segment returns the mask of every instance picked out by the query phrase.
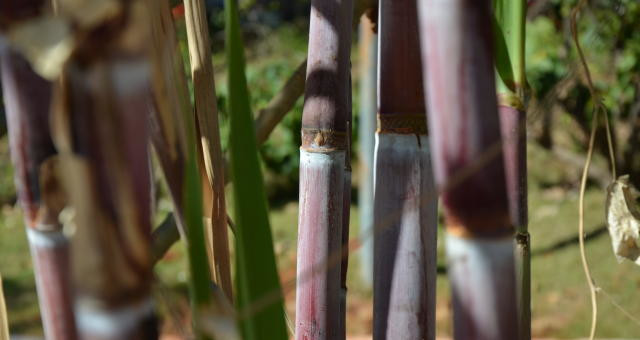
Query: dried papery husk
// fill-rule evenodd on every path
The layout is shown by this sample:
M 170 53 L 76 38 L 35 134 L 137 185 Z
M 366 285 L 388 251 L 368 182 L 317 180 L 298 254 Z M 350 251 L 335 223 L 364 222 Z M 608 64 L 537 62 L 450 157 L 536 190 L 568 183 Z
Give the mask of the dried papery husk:
M 606 212 L 606 219 L 614 253 L 619 262 L 621 262 L 626 259 L 640 265 L 640 212 L 636 202 L 637 194 L 629 181 L 629 176 L 625 174 L 609 185 L 607 189 Z
M 187 81 L 175 32 L 169 8 L 167 2 L 145 1 L 147 8 L 150 13 L 152 44 L 151 54 L 152 64 L 152 93 L 153 101 L 151 113 L 151 141 L 158 157 L 167 182 L 170 194 L 175 207 L 176 219 L 182 238 L 186 240 L 184 228 L 183 211 L 183 183 L 185 176 L 185 165 L 190 148 L 186 133 L 189 126 L 185 117 L 192 114 L 188 91 Z
M 198 145 L 201 172 L 206 173 L 202 181 L 204 190 L 204 213 L 207 218 L 206 230 L 210 270 L 214 281 L 218 283 L 226 293 L 229 300 L 233 299 L 231 276 L 225 193 L 224 164 L 221 146 L 215 86 L 206 9 L 203 0 L 185 0 L 187 35 L 188 40 L 192 79 L 193 79 L 197 131 L 200 138 Z
M 8 41 L 30 61 L 36 71 L 42 76 L 47 79 L 52 80 L 56 79 L 62 71 L 64 65 L 71 55 L 76 44 L 70 23 L 66 20 L 62 18 L 51 16 L 42 16 L 13 25 L 7 34 Z

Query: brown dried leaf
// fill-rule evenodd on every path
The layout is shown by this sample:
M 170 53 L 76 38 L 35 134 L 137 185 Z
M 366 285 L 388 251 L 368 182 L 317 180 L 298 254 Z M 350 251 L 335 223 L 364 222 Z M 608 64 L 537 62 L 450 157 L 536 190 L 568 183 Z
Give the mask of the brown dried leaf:
M 40 165 L 39 178 L 42 202 L 43 202 L 40 208 L 40 218 L 47 224 L 57 224 L 59 214 L 67 205 L 68 199 L 59 175 L 60 166 L 59 156 L 55 155 L 48 158 Z
M 620 177 L 607 188 L 606 216 L 607 223 L 612 242 L 613 249 L 616 256 L 620 262 L 625 258 L 632 261 L 640 265 L 640 248 L 638 243 L 640 240 L 640 212 L 635 201 L 635 196 L 632 192 L 629 181 L 628 175 Z
M 107 21 L 120 15 L 123 9 L 121 1 L 113 0 L 59 0 L 60 15 L 66 17 L 73 19 L 74 23 L 83 29 L 89 29 L 98 26 L 106 21 Z
M 57 78 L 62 70 L 63 66 L 72 53 L 75 42 L 69 23 L 61 18 L 50 16 L 43 16 L 28 21 L 22 22 L 11 27 L 8 33 L 8 41 L 29 60 L 35 71 L 43 77 L 50 80 Z

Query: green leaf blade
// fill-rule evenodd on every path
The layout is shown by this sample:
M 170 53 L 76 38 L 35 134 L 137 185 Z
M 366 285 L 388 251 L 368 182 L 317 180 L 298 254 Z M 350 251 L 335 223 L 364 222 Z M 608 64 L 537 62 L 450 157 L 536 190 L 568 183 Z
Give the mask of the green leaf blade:
M 241 332 L 245 340 L 267 339 L 284 340 L 288 338 L 284 316 L 283 299 L 277 271 L 267 210 L 267 206 L 259 160 L 247 86 L 243 48 L 238 19 L 237 0 L 226 0 L 225 5 L 226 57 L 229 71 L 228 82 L 229 99 L 227 108 L 230 115 L 230 141 L 231 173 L 233 178 L 234 206 L 236 225 L 236 297 Z

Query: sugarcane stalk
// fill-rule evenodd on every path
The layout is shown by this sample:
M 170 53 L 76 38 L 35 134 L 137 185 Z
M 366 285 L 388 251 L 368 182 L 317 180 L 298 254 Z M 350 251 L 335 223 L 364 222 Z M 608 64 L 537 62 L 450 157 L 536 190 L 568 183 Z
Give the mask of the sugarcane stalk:
M 69 242 L 62 232 L 62 226 L 58 220 L 59 211 L 67 204 L 58 184 L 56 153 L 49 130 L 49 115 L 51 99 L 51 84 L 36 74 L 24 58 L 7 48 L 0 52 L 2 82 L 8 125 L 11 154 L 15 170 L 15 181 L 20 202 L 24 212 L 24 218 L 31 251 L 45 336 L 49 339 L 58 340 L 71 340 L 76 338 L 71 287 L 70 283 Z
M 435 339 L 435 309 L 437 202 L 434 182 L 430 163 L 419 39 L 417 34 L 412 34 L 418 30 L 417 5 L 416 0 L 382 0 L 380 4 L 379 19 L 378 127 L 376 132 L 374 208 L 375 231 L 374 236 L 374 340 L 395 339 Z
M 296 340 L 339 339 L 340 325 L 341 263 L 331 260 L 332 256 L 341 255 L 345 177 L 348 120 L 350 99 L 350 51 L 353 4 L 351 0 L 329 1 L 313 0 L 311 10 L 307 75 L 302 123 L 302 144 L 300 152 L 300 204 L 298 230 L 296 324 Z
M 490 1 L 450 0 L 424 0 L 419 3 L 420 29 L 429 123 L 437 187 L 441 194 L 447 225 L 447 248 L 448 270 L 453 294 L 454 336 L 456 340 L 486 340 L 517 339 L 518 327 L 513 237 L 514 228 L 511 220 L 507 192 L 494 76 L 491 6 Z
M 231 301 L 233 297 L 231 275 L 224 187 L 224 166 L 220 138 L 213 69 L 207 17 L 204 2 L 200 0 L 184 0 L 185 13 L 192 79 L 194 88 L 195 108 L 199 130 L 202 137 L 200 148 L 203 156 L 208 180 L 213 195 L 211 211 L 211 228 L 207 228 L 209 259 L 214 281 L 220 285 Z
M 159 337 L 151 297 L 152 265 L 150 249 L 151 219 L 151 183 L 147 142 L 150 81 L 150 68 L 145 53 L 148 27 L 141 1 L 125 3 L 114 16 L 98 24 L 96 31 L 79 45 L 72 59 L 68 61 L 61 86 L 54 103 L 56 120 L 67 124 L 56 125 L 56 143 L 61 153 L 65 186 L 76 213 L 75 220 L 77 227 L 73 242 L 73 252 L 82 256 L 73 256 L 74 284 L 76 291 L 76 319 L 81 339 L 153 339 Z
M 373 213 L 374 209 L 373 188 L 374 149 L 375 141 L 377 96 L 376 98 L 377 60 L 377 38 L 373 31 L 373 25 L 367 17 L 363 16 L 360 21 L 359 38 L 360 67 L 358 71 L 360 73 L 359 134 L 360 180 L 358 199 L 359 207 L 360 231 L 360 239 L 363 240 L 360 252 L 361 274 L 363 280 L 370 288 L 373 284 L 373 241 L 370 236 L 373 232 Z
M 496 46 L 504 46 L 504 49 L 496 48 L 496 63 L 498 71 L 496 77 L 505 164 L 505 170 L 507 178 L 507 189 L 512 220 L 516 228 L 515 246 L 516 256 L 516 292 L 517 296 L 519 340 L 531 340 L 530 261 L 530 236 L 528 230 L 527 186 L 526 135 L 526 111 L 524 105 L 525 100 L 524 95 L 526 83 L 524 50 L 525 44 L 525 25 L 527 4 L 525 0 L 495 0 L 494 5 L 494 11 L 496 18 L 496 41 L 504 40 L 504 44 L 496 43 Z
M 254 122 L 255 127 L 257 145 L 261 145 L 266 141 L 277 125 L 292 108 L 303 93 L 305 88 L 307 60 L 305 59 L 298 66 L 293 73 L 288 79 L 276 96 L 274 96 L 266 106 L 258 111 L 257 116 Z M 164 150 L 167 146 L 160 123 L 157 119 L 157 115 L 152 115 L 152 139 L 155 150 Z M 163 238 L 162 243 L 154 246 L 154 251 L 158 260 L 167 251 L 169 247 L 179 239 L 179 234 L 167 231 L 163 236 L 171 236 L 171 238 Z M 365 11 L 372 9 L 378 4 L 365 0 L 357 1 L 358 6 L 354 8 L 354 18 L 359 19 Z M 165 172 L 172 161 L 164 152 L 158 154 Z M 229 173 L 228 159 L 224 158 L 224 179 L 226 184 L 231 181 Z M 160 227 L 167 228 L 174 228 L 180 224 L 164 224 Z M 373 143 L 372 141 L 371 153 L 373 156 Z M 177 176 L 168 176 L 174 178 L 180 178 Z M 376 130 L 373 122 L 372 129 Z M 372 66 L 374 73 L 376 66 Z M 157 230 L 164 233 L 166 230 Z M 354 20 L 355 24 L 359 21 Z M 372 254 L 373 250 L 368 251 Z M 176 170 L 175 166 L 171 167 Z

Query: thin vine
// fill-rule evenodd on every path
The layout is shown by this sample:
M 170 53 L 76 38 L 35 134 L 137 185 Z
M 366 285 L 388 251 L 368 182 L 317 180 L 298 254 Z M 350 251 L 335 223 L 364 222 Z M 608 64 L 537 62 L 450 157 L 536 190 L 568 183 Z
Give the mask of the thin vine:
M 590 134 L 586 161 L 582 173 L 579 197 L 579 240 L 580 254 L 583 268 L 590 292 L 590 296 L 592 308 L 592 319 L 589 339 L 593 340 L 595 337 L 598 313 L 597 294 L 600 290 L 593 278 L 589 266 L 586 255 L 584 233 L 584 199 L 588 172 L 591 164 L 600 113 L 603 113 L 605 118 L 605 129 L 607 137 L 608 148 L 612 172 L 613 182 L 616 178 L 616 165 L 609 121 L 606 109 L 594 88 L 589 68 L 578 38 L 577 21 L 577 17 L 587 0 L 580 0 L 571 13 L 571 27 L 572 37 L 578 53 L 587 81 L 587 85 L 594 104 L 594 112 Z

